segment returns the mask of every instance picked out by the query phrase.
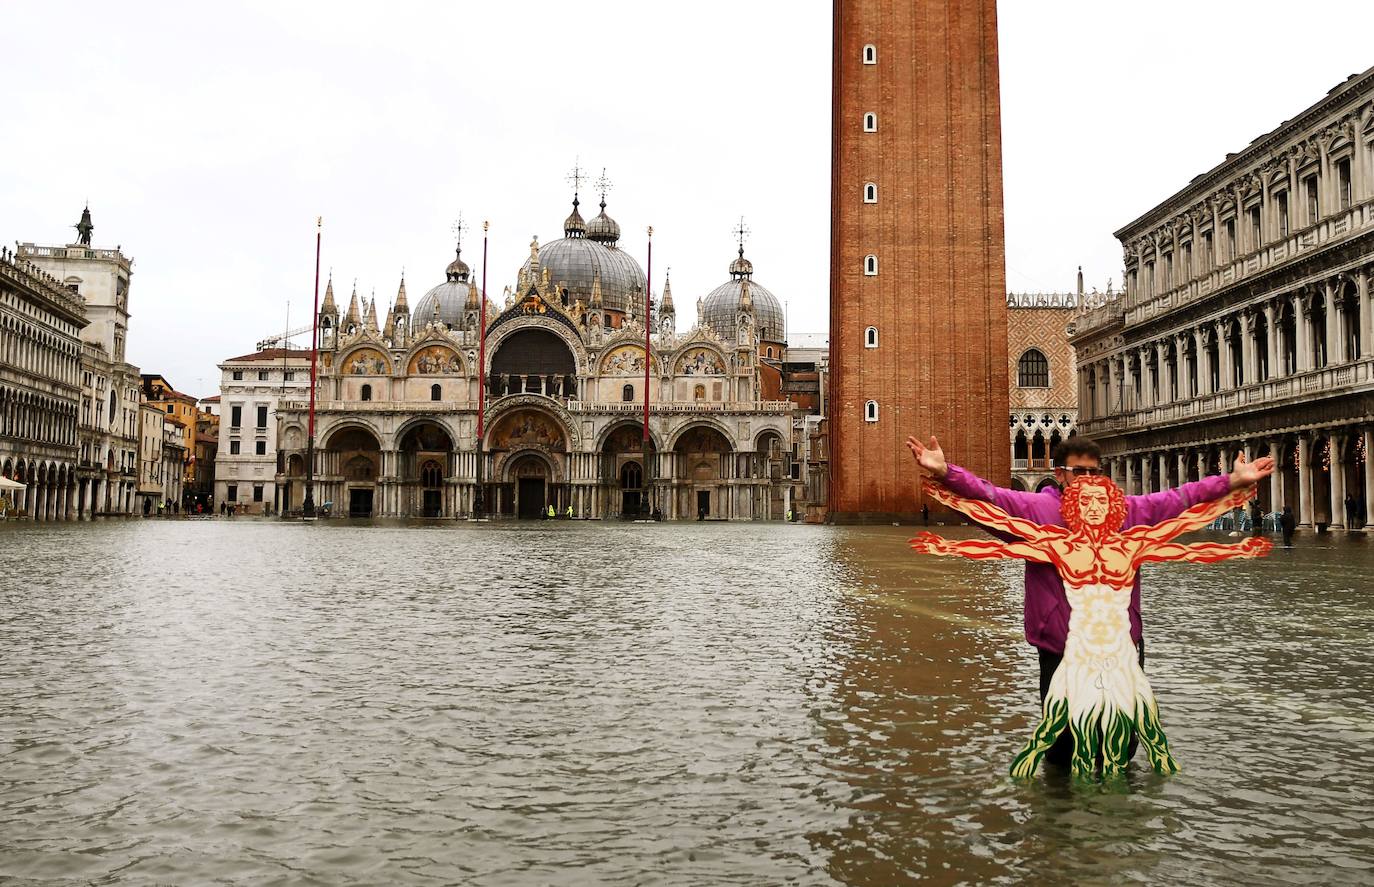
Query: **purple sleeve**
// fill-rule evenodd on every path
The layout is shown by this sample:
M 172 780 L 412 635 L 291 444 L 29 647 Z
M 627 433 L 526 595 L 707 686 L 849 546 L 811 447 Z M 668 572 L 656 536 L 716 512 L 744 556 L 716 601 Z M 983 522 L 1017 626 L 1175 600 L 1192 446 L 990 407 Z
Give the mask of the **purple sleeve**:
M 991 502 L 1009 515 L 1044 522 L 1044 517 L 1040 503 L 1043 498 L 1042 494 L 1016 491 L 999 487 L 969 471 L 953 464 L 949 464 L 947 475 L 943 482 L 946 487 L 962 498 Z M 1053 508 L 1057 513 L 1057 504 Z
M 1188 508 L 1200 502 L 1215 500 L 1227 494 L 1230 489 L 1229 475 L 1214 475 L 1195 482 L 1191 482 L 1178 487 L 1146 495 L 1127 497 L 1128 519 L 1126 526 L 1151 525 L 1175 518 Z

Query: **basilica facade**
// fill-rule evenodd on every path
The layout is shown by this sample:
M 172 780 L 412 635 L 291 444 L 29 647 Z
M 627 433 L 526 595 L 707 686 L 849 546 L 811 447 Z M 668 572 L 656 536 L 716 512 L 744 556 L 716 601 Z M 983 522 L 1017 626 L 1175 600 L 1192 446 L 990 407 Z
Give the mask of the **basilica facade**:
M 315 503 L 350 516 L 464 518 L 478 512 L 479 477 L 485 515 L 535 517 L 552 509 L 561 517 L 608 519 L 658 512 L 666 519 L 782 519 L 792 507 L 792 435 L 799 408 L 781 396 L 785 334 L 780 300 L 756 281 L 742 245 L 723 283 L 697 301 L 697 324 L 679 335 L 669 282 L 646 319 L 646 277 L 637 260 L 619 248 L 619 225 L 604 212 L 584 222 L 576 196 L 561 239 L 530 245 L 529 256 L 499 304 L 482 293 L 459 249 L 441 281 L 411 307 L 404 280 L 383 319 L 376 301 L 359 303 L 356 289 L 342 311 L 329 282 L 318 319 L 318 372 L 314 459 Z M 309 402 L 285 399 L 277 409 L 279 506 L 285 515 L 300 509 L 305 490 Z M 481 329 L 486 325 L 485 372 L 479 373 Z M 644 439 L 646 364 L 649 438 Z M 486 388 L 479 430 L 480 378 Z

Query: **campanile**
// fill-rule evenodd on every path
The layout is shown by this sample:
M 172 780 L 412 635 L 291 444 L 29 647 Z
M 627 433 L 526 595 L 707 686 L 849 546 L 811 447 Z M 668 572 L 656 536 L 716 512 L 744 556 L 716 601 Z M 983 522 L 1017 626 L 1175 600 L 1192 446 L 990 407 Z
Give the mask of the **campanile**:
M 938 435 L 947 457 L 1002 485 L 1009 482 L 1007 331 L 997 43 L 995 0 L 834 0 L 830 388 L 830 521 L 843 522 L 912 519 L 922 506 L 914 465 L 903 444 L 907 434 Z

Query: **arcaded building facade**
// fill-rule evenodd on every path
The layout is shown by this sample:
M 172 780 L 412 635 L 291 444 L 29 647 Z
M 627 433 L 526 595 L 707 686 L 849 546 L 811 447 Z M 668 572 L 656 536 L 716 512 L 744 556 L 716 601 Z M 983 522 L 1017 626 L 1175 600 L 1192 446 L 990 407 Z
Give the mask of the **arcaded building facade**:
M 1100 441 L 1116 480 L 1135 493 L 1230 469 L 1236 454 L 1275 456 L 1280 467 L 1259 493 L 1266 512 L 1292 507 L 1301 527 L 1364 528 L 1374 493 L 1374 478 L 1366 459 L 1374 440 L 1374 320 L 1370 302 L 1370 278 L 1374 271 L 1374 68 L 1339 84 L 1319 101 L 1258 138 L 1116 233 L 1125 253 L 1126 293 L 1090 301 L 1075 321 L 1072 339 L 1079 361 L 1080 432 Z
M 838 0 L 834 5 L 830 382 L 830 519 L 837 522 L 915 518 L 922 505 L 916 472 L 903 443 L 908 434 L 938 434 L 948 457 L 1001 484 L 1009 483 L 1009 452 L 1003 437 L 1008 405 L 1007 334 L 997 41 L 995 0 Z
M 1078 417 L 1076 358 L 1067 333 L 1083 295 L 1081 270 L 1078 292 L 1007 294 L 1008 321 L 1009 427 L 1013 489 L 1037 491 L 1055 483 L 1052 460 L 1056 446 L 1076 433 Z
M 0 475 L 26 485 L 24 490 L 0 492 L 6 499 L 0 511 L 25 515 L 44 521 L 74 516 L 77 510 L 78 414 L 80 399 L 81 347 L 80 334 L 87 324 L 86 308 L 80 297 L 32 262 L 6 249 L 0 249 Z
M 619 248 L 619 226 L 604 210 L 585 222 L 575 202 L 560 239 L 530 245 L 530 254 L 500 305 L 485 297 L 460 251 L 439 282 L 411 307 L 404 281 L 390 307 L 360 303 L 355 291 L 342 311 L 329 284 L 320 313 L 314 500 L 337 514 L 360 516 L 467 517 L 475 513 L 480 459 L 485 514 L 534 517 L 553 509 L 560 517 L 615 518 L 659 511 L 665 519 L 783 519 L 787 508 L 795 404 L 764 393 L 780 391 L 780 361 L 786 344 L 782 303 L 758 281 L 741 245 L 734 261 L 723 260 L 724 283 L 697 301 L 698 324 L 679 336 L 670 284 L 654 306 L 646 352 L 644 271 L 637 260 Z M 309 404 L 302 398 L 279 404 L 279 493 L 286 513 L 299 508 L 304 496 Z M 484 425 L 478 438 L 480 332 L 486 324 Z M 648 365 L 649 442 L 643 440 L 646 360 Z

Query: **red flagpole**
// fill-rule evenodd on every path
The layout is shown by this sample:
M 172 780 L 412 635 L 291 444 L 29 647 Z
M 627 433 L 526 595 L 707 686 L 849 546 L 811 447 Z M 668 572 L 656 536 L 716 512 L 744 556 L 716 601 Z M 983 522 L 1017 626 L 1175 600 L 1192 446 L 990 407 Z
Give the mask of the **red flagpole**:
M 318 331 L 318 283 L 320 272 L 321 239 L 322 235 L 322 217 L 317 217 L 317 244 L 313 301 L 308 430 L 307 474 L 305 494 L 302 504 L 302 513 L 304 517 L 313 517 L 315 509 L 313 491 L 313 452 L 315 421 L 317 375 Z M 289 348 L 289 342 L 284 342 L 284 347 Z
M 650 333 L 652 321 L 652 236 L 653 230 L 651 225 L 647 230 L 649 240 L 648 247 L 646 278 L 645 309 L 645 368 L 643 438 L 646 464 L 649 458 L 648 445 L 650 441 L 649 420 L 650 399 L 649 395 L 650 377 L 650 364 L 651 358 Z
M 479 393 L 477 431 L 479 443 L 484 433 L 485 375 L 485 345 L 486 333 L 485 314 L 487 275 L 488 228 L 489 222 L 484 221 L 483 262 L 481 291 L 479 305 Z
M 475 516 L 480 519 L 484 512 L 484 427 L 485 381 L 486 299 L 488 252 L 488 235 L 489 221 L 484 221 L 483 226 L 484 235 L 483 240 L 482 275 L 481 291 L 479 295 L 479 357 L 478 378 L 479 382 L 476 451 L 476 489 L 474 499 Z

